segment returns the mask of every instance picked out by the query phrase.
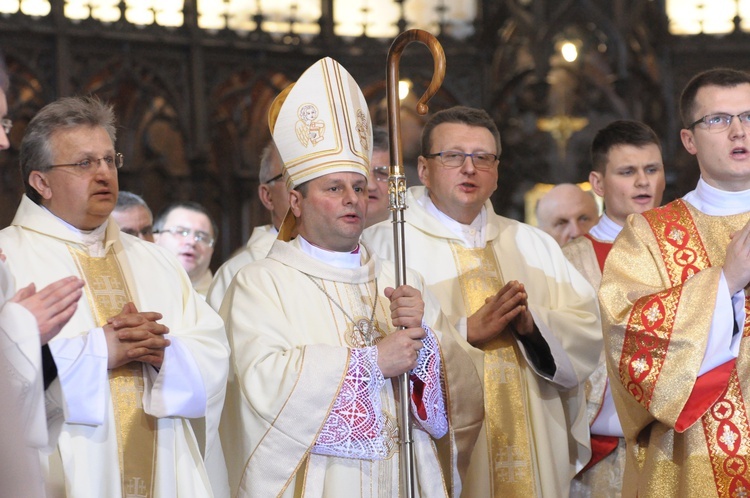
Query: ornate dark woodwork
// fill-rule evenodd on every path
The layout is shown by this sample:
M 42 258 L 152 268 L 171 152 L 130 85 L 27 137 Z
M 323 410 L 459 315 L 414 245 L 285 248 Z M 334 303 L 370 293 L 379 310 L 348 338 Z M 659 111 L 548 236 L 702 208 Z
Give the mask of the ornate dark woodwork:
M 247 240 L 253 226 L 269 221 L 256 196 L 260 152 L 270 138 L 266 115 L 271 100 L 307 67 L 322 56 L 333 56 L 355 76 L 369 101 L 374 123 L 385 124 L 385 59 L 390 40 L 340 39 L 333 34 L 333 0 L 321 0 L 320 34 L 309 41 L 293 34 L 273 37 L 259 29 L 242 35 L 226 29 L 213 33 L 198 28 L 195 0 L 186 0 L 183 27 L 133 26 L 123 19 L 108 25 L 90 19 L 76 23 L 63 16 L 63 1 L 53 1 L 51 15 L 37 19 L 18 14 L 0 17 L 0 47 L 11 71 L 10 114 L 14 121 L 10 150 L 0 156 L 1 187 L 0 226 L 9 224 L 23 189 L 18 173 L 17 152 L 27 122 L 41 106 L 61 96 L 92 93 L 113 103 L 118 116 L 118 148 L 127 158 L 119 179 L 121 188 L 143 194 L 155 212 L 173 200 L 194 200 L 205 205 L 221 226 L 214 268 Z M 498 212 L 522 220 L 524 194 L 535 182 L 585 181 L 589 169 L 588 146 L 596 130 L 617 118 L 641 119 L 653 127 L 662 138 L 668 173 L 668 199 L 681 195 L 693 185 L 698 174 L 694 159 L 681 150 L 676 95 L 692 74 L 718 64 L 742 68 L 747 49 L 747 35 L 738 32 L 722 39 L 704 36 L 679 38 L 668 36 L 663 0 L 501 0 L 482 0 L 474 36 L 462 41 L 439 35 L 447 57 L 446 81 L 429 106 L 432 112 L 457 104 L 485 107 L 499 125 L 503 141 L 499 187 L 493 199 Z M 408 103 L 401 108 L 405 166 L 415 166 L 423 118 Z M 413 94 L 421 94 L 432 76 L 427 52 L 414 48 L 401 61 L 401 76 L 414 82 Z M 563 39 L 579 40 L 579 59 L 571 64 L 560 59 L 557 44 Z M 407 170 L 409 182 L 417 181 L 413 170 Z M 398 27 L 407 28 L 403 18 Z

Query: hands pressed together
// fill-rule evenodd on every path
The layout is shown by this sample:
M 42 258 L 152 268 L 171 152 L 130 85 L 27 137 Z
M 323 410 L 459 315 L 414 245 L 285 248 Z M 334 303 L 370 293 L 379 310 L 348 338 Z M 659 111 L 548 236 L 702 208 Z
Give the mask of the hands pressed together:
M 529 336 L 539 333 L 534 324 L 532 315 L 528 308 L 528 297 L 523 284 L 517 281 L 511 281 L 506 284 L 494 295 L 487 298 L 484 305 L 472 315 L 467 318 L 467 339 L 469 343 L 476 346 L 492 339 L 511 327 L 520 336 Z
M 388 335 L 377 344 L 378 352 L 378 365 L 385 378 L 395 377 L 416 367 L 419 350 L 423 347 L 422 339 L 426 336 L 422 323 L 424 312 L 424 302 L 419 291 L 407 285 L 403 285 L 395 289 L 389 287 L 384 290 L 384 294 L 390 301 L 391 318 L 394 326 L 405 328 Z
M 139 312 L 133 303 L 129 302 L 125 304 L 121 313 L 109 319 L 107 324 L 103 326 L 109 354 L 108 368 L 112 369 L 133 361 L 137 361 L 150 364 L 157 368 L 161 367 L 164 357 L 164 351 L 170 344 L 170 340 L 164 337 L 169 331 L 168 327 L 156 322 L 164 316 L 156 312 Z

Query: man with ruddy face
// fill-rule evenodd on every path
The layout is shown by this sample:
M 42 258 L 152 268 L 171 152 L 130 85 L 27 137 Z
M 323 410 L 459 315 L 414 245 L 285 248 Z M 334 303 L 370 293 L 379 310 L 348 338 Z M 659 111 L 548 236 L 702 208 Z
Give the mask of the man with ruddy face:
M 583 190 L 577 185 L 569 183 L 563 183 L 555 186 L 540 198 L 536 207 L 537 224 L 539 228 L 550 235 L 562 246 L 574 239 L 588 233 L 593 226 L 599 221 L 599 208 L 592 194 Z
M 151 496 L 204 497 L 212 495 L 212 483 L 219 494 L 226 493 L 226 477 L 209 483 L 201 451 L 207 460 L 215 458 L 217 438 L 208 432 L 197 435 L 190 425 L 190 419 L 206 417 L 205 427 L 216 429 L 226 385 L 228 349 L 221 319 L 193 291 L 179 264 L 163 249 L 133 237 L 123 236 L 110 217 L 118 195 L 118 171 L 124 159 L 115 149 L 114 110 L 94 97 L 61 99 L 45 106 L 29 123 L 20 147 L 20 163 L 26 191 L 11 226 L 0 232 L 0 246 L 7 255 L 12 276 L 21 286 L 33 281 L 40 286 L 70 275 L 84 280 L 84 296 L 72 316 L 49 345 L 58 370 L 61 395 L 55 400 L 61 408 L 57 412 L 59 438 L 56 451 L 44 455 L 47 491 L 56 496 L 63 490 L 70 496 L 102 496 L 123 497 L 134 493 Z
M 409 371 L 413 447 L 416 465 L 415 496 L 433 497 L 459 496 L 461 483 L 454 479 L 456 460 L 469 457 L 457 450 L 456 430 L 467 447 L 473 442 L 481 415 L 477 407 L 461 407 L 463 415 L 454 432 L 450 431 L 443 392 L 455 397 L 481 396 L 481 386 L 467 352 L 461 349 L 434 299 L 424 292 L 421 278 L 409 270 L 406 285 L 395 287 L 394 265 L 380 260 L 360 240 L 368 209 L 368 179 L 372 143 L 366 100 L 349 74 L 333 60 L 326 57 L 307 69 L 289 92 L 282 92 L 269 111 L 271 130 L 286 168 L 290 210 L 267 257 L 244 266 L 233 279 L 220 308 L 232 346 L 233 369 L 221 429 L 233 497 L 276 496 L 291 497 L 332 495 L 351 497 L 399 496 L 401 459 L 405 457 L 396 438 L 399 431 L 395 378 Z M 327 126 L 328 132 L 312 152 L 293 129 L 300 104 L 316 101 L 321 123 L 351 123 L 342 127 Z M 450 433 L 446 438 L 448 467 L 441 466 L 434 440 Z M 366 116 L 366 126 L 357 129 L 353 116 Z M 451 391 L 451 379 L 459 379 L 461 392 Z
M 623 496 L 684 496 L 718 497 L 746 492 L 750 487 L 746 470 L 750 456 L 747 394 L 750 390 L 750 352 L 746 338 L 750 329 L 746 291 L 750 278 L 750 74 L 723 67 L 700 73 L 689 81 L 680 97 L 680 112 L 684 128 L 679 132 L 685 149 L 697 158 L 701 175 L 695 190 L 662 207 L 629 216 L 608 256 L 599 293 L 605 333 L 605 352 L 612 395 L 626 442 L 626 457 Z
M 593 168 L 588 178 L 593 190 L 604 199 L 604 213 L 597 224 L 586 234 L 571 241 L 562 247 L 564 254 L 595 289 L 599 288 L 605 261 L 615 239 L 622 229 L 629 214 L 639 214 L 660 205 L 665 185 L 665 177 L 660 142 L 654 131 L 644 123 L 628 120 L 617 120 L 598 131 L 591 145 L 591 157 Z M 619 496 L 623 484 L 622 479 L 625 463 L 625 443 L 621 425 L 613 404 L 612 393 L 607 381 L 606 363 L 602 354 L 599 365 L 587 382 L 588 419 L 591 426 L 594 453 L 586 468 L 574 480 L 571 486 L 571 496 Z
M 435 113 L 424 127 L 418 169 L 424 187 L 411 187 L 406 195 L 405 230 L 406 262 L 424 276 L 427 286 L 438 298 L 443 311 L 463 337 L 475 357 L 477 370 L 484 381 L 484 425 L 473 452 L 464 486 L 464 496 L 565 496 L 571 479 L 589 458 L 588 431 L 583 415 L 585 407 L 581 384 L 594 368 L 601 349 L 600 322 L 593 289 L 564 258 L 556 242 L 540 230 L 496 215 L 489 199 L 497 187 L 501 136 L 491 118 L 482 110 L 459 106 Z M 391 224 L 383 222 L 365 231 L 364 239 L 382 257 L 393 257 Z M 511 451 L 516 471 L 512 475 L 497 471 L 506 461 Z
M 205 297 L 211 284 L 212 274 L 209 267 L 214 250 L 215 241 L 218 234 L 218 227 L 204 207 L 198 203 L 187 201 L 174 203 L 165 208 L 157 217 L 154 224 L 155 242 L 175 255 L 187 273 L 194 288 L 201 296 Z

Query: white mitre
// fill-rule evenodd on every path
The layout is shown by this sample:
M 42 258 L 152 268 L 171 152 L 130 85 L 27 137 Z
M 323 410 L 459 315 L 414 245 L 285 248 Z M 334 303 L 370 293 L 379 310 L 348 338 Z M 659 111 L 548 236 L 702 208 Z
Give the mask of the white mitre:
M 367 103 L 357 83 L 343 67 L 331 58 L 326 57 L 318 61 L 306 70 L 295 83 L 283 90 L 272 103 L 269 110 L 269 125 L 274 142 L 277 146 L 284 165 L 284 178 L 288 188 L 293 189 L 306 182 L 327 174 L 343 172 L 353 172 L 368 177 L 372 150 L 372 127 Z M 291 226 L 294 216 L 288 211 L 278 238 L 289 240 Z

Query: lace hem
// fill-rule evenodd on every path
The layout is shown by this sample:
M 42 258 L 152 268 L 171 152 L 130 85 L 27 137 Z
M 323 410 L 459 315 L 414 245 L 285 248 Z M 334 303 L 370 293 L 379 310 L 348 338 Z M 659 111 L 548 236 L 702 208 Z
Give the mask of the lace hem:
M 441 361 L 438 343 L 431 329 L 424 322 L 422 326 L 427 335 L 423 340 L 424 347 L 419 351 L 417 366 L 410 374 L 411 410 L 417 424 L 434 438 L 440 438 L 448 432 L 448 423 L 444 399 L 443 388 L 441 380 Z

